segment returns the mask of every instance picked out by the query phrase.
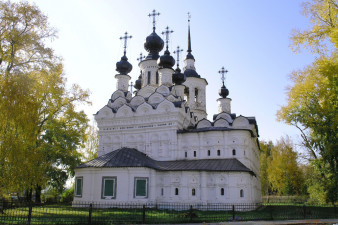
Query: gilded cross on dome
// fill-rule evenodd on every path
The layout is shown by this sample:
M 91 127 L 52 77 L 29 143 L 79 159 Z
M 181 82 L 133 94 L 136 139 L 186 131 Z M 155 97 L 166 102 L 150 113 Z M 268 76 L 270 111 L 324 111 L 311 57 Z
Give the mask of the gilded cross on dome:
M 125 36 L 124 37 L 120 37 L 120 40 L 124 39 L 124 57 L 126 55 L 127 41 L 127 39 L 131 39 L 132 38 L 131 34 L 129 37 L 128 34 L 129 33 L 125 32 Z
M 225 74 L 228 73 L 228 70 L 225 70 L 223 66 L 222 68 L 219 72 L 221 75 L 222 73 L 221 81 L 222 79 L 223 86 L 224 84 L 225 78 Z
M 160 13 L 155 11 L 155 9 L 151 12 L 153 13 L 148 15 L 150 18 L 152 15 L 153 19 L 153 30 L 155 33 L 156 26 L 155 28 L 156 22 L 156 18 L 155 17 L 160 15 Z
M 169 35 L 174 32 L 172 31 L 174 30 L 169 30 L 169 27 L 167 26 L 165 31 L 162 32 L 162 35 L 165 35 L 166 43 L 166 50 L 168 50 Z
M 177 46 L 177 50 L 176 50 L 172 53 L 177 54 L 177 58 L 176 63 L 177 61 L 177 67 L 179 67 L 179 54 L 184 50 L 179 48 L 181 47 Z

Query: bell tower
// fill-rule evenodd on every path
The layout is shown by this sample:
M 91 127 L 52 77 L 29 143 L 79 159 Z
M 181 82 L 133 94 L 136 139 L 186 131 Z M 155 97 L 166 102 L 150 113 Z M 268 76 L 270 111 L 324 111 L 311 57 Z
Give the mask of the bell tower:
M 185 93 L 185 98 L 191 110 L 197 118 L 198 121 L 207 117 L 206 106 L 206 87 L 207 83 L 206 79 L 202 78 L 196 71 L 195 66 L 195 61 L 194 56 L 190 53 L 192 52 L 191 45 L 190 24 L 190 20 L 191 16 L 188 12 L 188 46 L 187 55 L 184 61 L 185 64 L 184 69 L 184 74 L 186 77 L 186 81 L 182 84 L 186 86 L 184 93 Z

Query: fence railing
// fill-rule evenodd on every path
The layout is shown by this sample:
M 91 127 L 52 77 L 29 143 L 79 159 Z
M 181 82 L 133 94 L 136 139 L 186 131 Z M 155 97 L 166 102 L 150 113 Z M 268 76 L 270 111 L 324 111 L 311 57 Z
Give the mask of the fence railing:
M 320 205 L 316 206 L 310 205 L 300 205 L 252 204 L 191 204 L 171 203 L 149 204 L 115 204 L 107 203 L 103 204 L 95 203 L 52 204 L 39 204 L 24 202 L 0 202 L 0 224 L 52 224 L 56 225 L 67 224 L 87 224 L 91 225 L 98 224 L 102 225 L 109 224 L 135 224 L 182 223 L 209 222 L 243 221 L 262 220 L 312 219 L 320 219 L 338 218 L 336 207 L 325 205 Z

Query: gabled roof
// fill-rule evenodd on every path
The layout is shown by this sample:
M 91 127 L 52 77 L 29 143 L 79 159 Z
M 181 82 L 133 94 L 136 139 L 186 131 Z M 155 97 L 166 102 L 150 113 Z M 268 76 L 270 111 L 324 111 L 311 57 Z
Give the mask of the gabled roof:
M 145 167 L 153 169 L 160 171 L 212 171 L 225 172 L 248 172 L 255 175 L 252 171 L 235 158 L 225 159 L 210 159 L 188 160 L 162 161 L 158 161 L 153 159 L 149 157 L 145 154 L 135 149 L 131 148 L 122 148 L 101 156 L 86 163 L 80 165 L 76 168 L 102 168 L 125 167 Z

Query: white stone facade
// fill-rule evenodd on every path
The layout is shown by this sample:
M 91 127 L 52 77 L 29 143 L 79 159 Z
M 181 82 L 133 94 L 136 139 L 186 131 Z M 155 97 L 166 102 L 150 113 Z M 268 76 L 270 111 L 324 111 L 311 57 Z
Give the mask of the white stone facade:
M 206 80 L 197 75 L 193 59 L 185 59 L 185 70 L 188 74 L 186 81 L 182 84 L 174 84 L 172 78 L 174 70 L 170 68 L 159 68 L 157 60 L 150 57 L 140 63 L 142 87 L 133 94 L 128 91 L 128 83 L 130 76 L 126 74 L 119 74 L 114 77 L 118 80 L 117 90 L 113 93 L 106 106 L 99 110 L 95 116 L 99 130 L 99 143 L 98 158 L 79 166 L 75 171 L 75 193 L 74 202 L 135 203 L 199 203 L 203 204 L 222 203 L 260 203 L 261 199 L 258 150 L 258 128 L 254 117 L 237 116 L 231 113 L 230 98 L 222 98 L 218 99 L 219 114 L 214 115 L 213 121 L 207 120 L 206 103 Z M 189 77 L 188 70 L 196 75 Z

